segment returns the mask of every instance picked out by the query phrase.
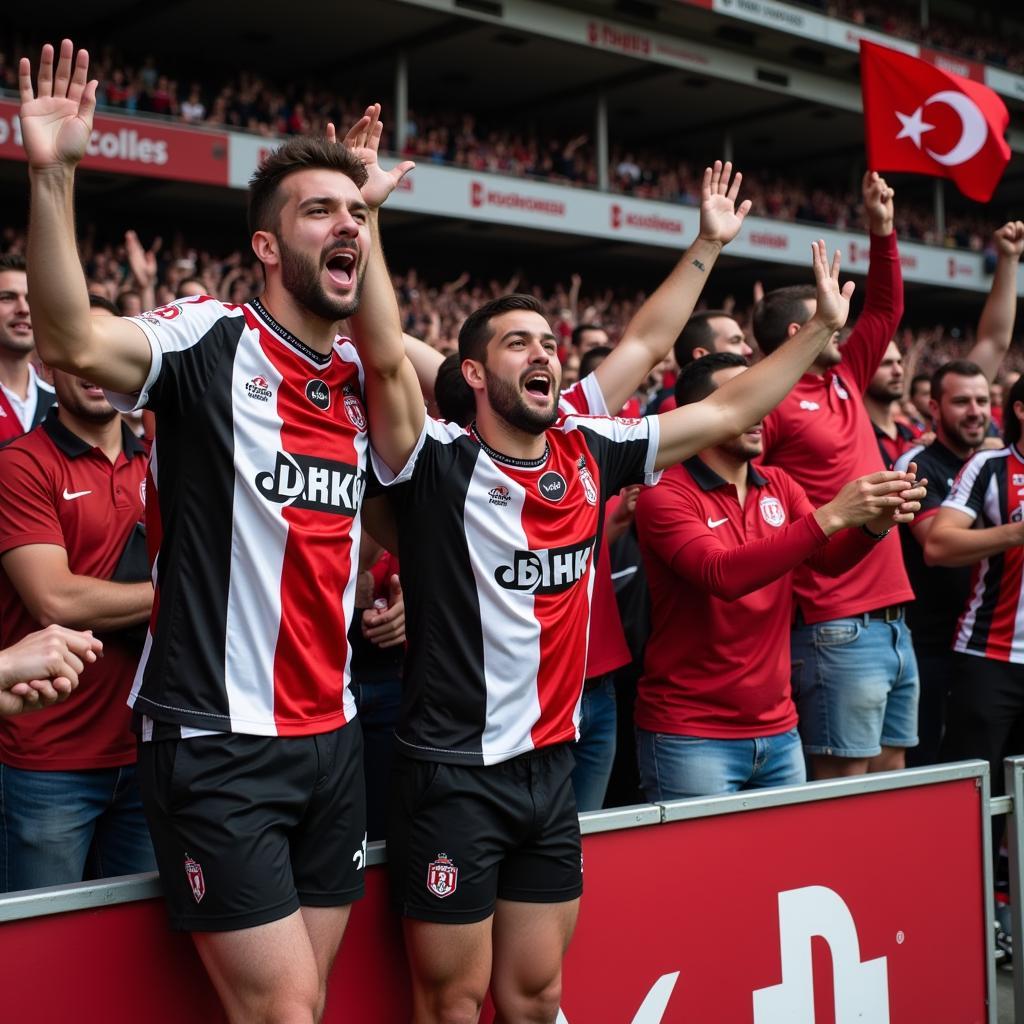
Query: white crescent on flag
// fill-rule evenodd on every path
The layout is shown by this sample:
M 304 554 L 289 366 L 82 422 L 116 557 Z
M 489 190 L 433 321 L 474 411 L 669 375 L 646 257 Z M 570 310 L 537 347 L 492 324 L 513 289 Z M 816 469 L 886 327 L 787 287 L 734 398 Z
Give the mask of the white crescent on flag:
M 961 123 L 961 134 L 954 146 L 944 154 L 925 148 L 925 152 L 933 159 L 946 166 L 958 166 L 973 158 L 984 146 L 988 133 L 988 126 L 984 116 L 976 104 L 964 93 L 954 90 L 943 90 L 932 95 L 910 115 L 895 112 L 902 126 L 896 138 L 909 138 L 918 148 L 922 148 L 921 136 L 936 127 L 922 120 L 925 107 L 937 103 L 945 104 L 957 114 Z

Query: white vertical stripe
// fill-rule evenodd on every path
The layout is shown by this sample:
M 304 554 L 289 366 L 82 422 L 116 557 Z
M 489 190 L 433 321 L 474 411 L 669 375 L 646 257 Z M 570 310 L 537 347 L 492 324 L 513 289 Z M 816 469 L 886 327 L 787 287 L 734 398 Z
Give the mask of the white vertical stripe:
M 255 332 L 245 331 L 239 341 L 233 366 L 230 399 L 233 405 L 250 402 L 254 408 L 233 415 L 235 469 L 224 670 L 231 729 L 261 735 L 276 735 L 274 723 L 274 659 L 281 618 L 280 582 L 288 531 L 282 506 L 263 500 L 254 483 L 260 472 L 274 472 L 277 454 L 282 449 L 281 432 L 282 420 L 275 410 L 282 377 L 263 352 Z M 247 394 L 244 384 L 259 374 L 266 379 L 273 394 L 265 406 Z
M 127 702 L 129 707 L 133 708 L 141 687 L 152 647 L 154 626 L 152 618 L 147 630 L 143 648 Z M 158 456 L 158 442 L 154 439 L 151 450 L 148 468 L 152 483 L 152 488 L 147 481 L 146 496 L 146 504 L 152 501 L 159 503 Z M 159 551 L 151 568 L 151 579 L 155 593 L 158 587 L 158 573 Z M 161 522 L 161 531 L 165 528 L 158 511 Z
M 362 533 L 361 524 L 361 515 L 358 510 L 352 521 L 351 532 L 350 570 L 342 598 L 343 620 L 347 628 L 352 625 L 354 613 L 354 601 L 358 575 Z M 343 707 L 346 721 L 350 721 L 357 713 L 356 705 L 350 688 L 352 647 L 346 642 L 346 657 L 344 667 L 344 686 Z M 358 370 L 361 397 L 365 392 L 363 387 L 364 373 L 354 346 L 346 339 L 343 343 L 335 345 L 335 349 L 344 362 L 355 364 Z M 365 431 L 354 436 L 353 443 L 357 455 L 356 465 L 365 472 L 368 464 L 368 433 Z M 387 580 L 386 587 L 391 585 Z
M 533 594 L 502 589 L 494 580 L 495 567 L 511 564 L 516 550 L 525 551 L 530 548 L 522 522 L 526 493 L 521 485 L 496 469 L 482 450 L 466 493 L 466 540 L 480 605 L 487 701 L 486 716 L 481 743 L 484 764 L 491 764 L 533 748 L 531 730 L 541 714 L 536 682 L 540 664 L 540 626 L 535 615 Z M 507 506 L 489 505 L 489 491 L 496 486 L 508 487 L 512 498 Z M 492 516 L 481 516 L 479 509 L 493 510 Z

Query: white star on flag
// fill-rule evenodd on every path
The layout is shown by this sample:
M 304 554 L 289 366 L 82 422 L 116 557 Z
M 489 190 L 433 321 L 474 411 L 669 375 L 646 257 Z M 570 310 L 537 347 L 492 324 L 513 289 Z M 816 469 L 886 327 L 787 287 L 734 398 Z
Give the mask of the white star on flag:
M 919 106 L 912 114 L 908 115 L 896 112 L 896 116 L 900 120 L 902 127 L 895 139 L 909 138 L 919 150 L 922 146 L 921 137 L 925 132 L 933 130 L 935 126 L 922 120 L 923 106 Z

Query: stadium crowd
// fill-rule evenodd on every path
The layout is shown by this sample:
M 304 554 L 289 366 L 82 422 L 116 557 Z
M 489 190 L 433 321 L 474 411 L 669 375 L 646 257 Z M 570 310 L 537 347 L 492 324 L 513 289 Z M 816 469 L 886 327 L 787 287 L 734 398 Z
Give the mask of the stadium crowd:
M 268 157 L 250 187 L 251 259 L 192 252 L 184 241 L 77 248 L 69 198 L 92 107 L 84 60 L 66 40 L 58 61 L 44 48 L 37 96 L 22 68 L 22 117 L 33 192 L 29 236 L 7 228 L 0 265 L 0 637 L 7 653 L 45 642 L 49 667 L 0 668 L 0 747 L 0 887 L 7 891 L 160 867 L 173 927 L 190 931 L 231 1020 L 317 1020 L 350 905 L 361 894 L 366 840 L 387 834 L 392 895 L 403 917 L 419 1020 L 475 1020 L 489 987 L 502 1019 L 556 1019 L 561 967 L 582 887 L 578 809 L 724 793 L 976 756 L 991 762 L 994 792 L 1001 791 L 1000 762 L 1024 736 L 1021 627 L 1024 383 L 1011 354 L 1024 223 L 1012 220 L 992 234 L 992 287 L 972 329 L 905 331 L 894 190 L 876 172 L 864 174 L 859 201 L 872 253 L 861 313 L 847 325 L 853 288 L 820 242 L 812 248 L 812 283 L 768 290 L 717 309 L 699 308 L 706 280 L 752 207 L 729 163 L 706 168 L 699 181 L 700 231 L 666 279 L 644 296 L 585 290 L 581 276 L 546 291 L 523 280 L 427 284 L 415 270 L 388 277 L 378 239 L 377 211 L 411 166 L 381 167 L 379 107 L 368 107 L 343 139 L 299 136 Z M 528 907 L 530 942 L 497 946 L 492 979 L 491 930 L 522 928 Z M 1000 417 L 991 408 L 995 385 L 1006 389 Z
M 98 103 L 101 109 L 170 117 L 190 123 L 237 129 L 268 136 L 324 132 L 327 122 L 350 123 L 362 108 L 358 97 L 339 97 L 338 92 L 313 83 L 281 85 L 256 72 L 243 72 L 228 84 L 189 80 L 187 87 L 150 55 L 136 67 L 107 49 L 100 56 Z M 588 134 L 567 135 L 538 129 L 535 125 L 510 126 L 507 118 L 495 119 L 463 111 L 415 110 L 408 115 L 402 156 L 418 161 L 452 165 L 477 171 L 543 179 L 570 186 L 598 187 L 596 151 Z M 860 195 L 852 188 L 835 189 L 834 183 L 801 179 L 799 169 L 787 167 L 785 173 L 745 160 L 745 189 L 760 213 L 775 219 L 845 227 L 862 223 L 863 213 Z M 699 205 L 702 168 L 688 153 L 669 155 L 662 149 L 616 145 L 609 156 L 608 177 L 610 190 L 643 198 L 692 206 Z M 937 231 L 930 204 L 903 203 L 896 220 L 900 238 L 976 251 L 982 251 L 994 226 L 982 216 L 949 210 L 942 234 Z M 0 89 L 16 90 L 15 68 L 0 50 Z M 382 141 L 386 149 L 396 150 L 390 132 Z

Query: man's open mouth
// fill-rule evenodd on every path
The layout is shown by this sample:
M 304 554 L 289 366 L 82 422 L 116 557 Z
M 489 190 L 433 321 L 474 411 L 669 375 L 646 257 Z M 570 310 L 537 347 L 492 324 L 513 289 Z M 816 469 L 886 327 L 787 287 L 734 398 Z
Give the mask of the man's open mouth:
M 356 261 L 356 253 L 350 249 L 338 249 L 326 260 L 326 269 L 333 282 L 340 287 L 347 288 L 351 286 L 354 277 Z

